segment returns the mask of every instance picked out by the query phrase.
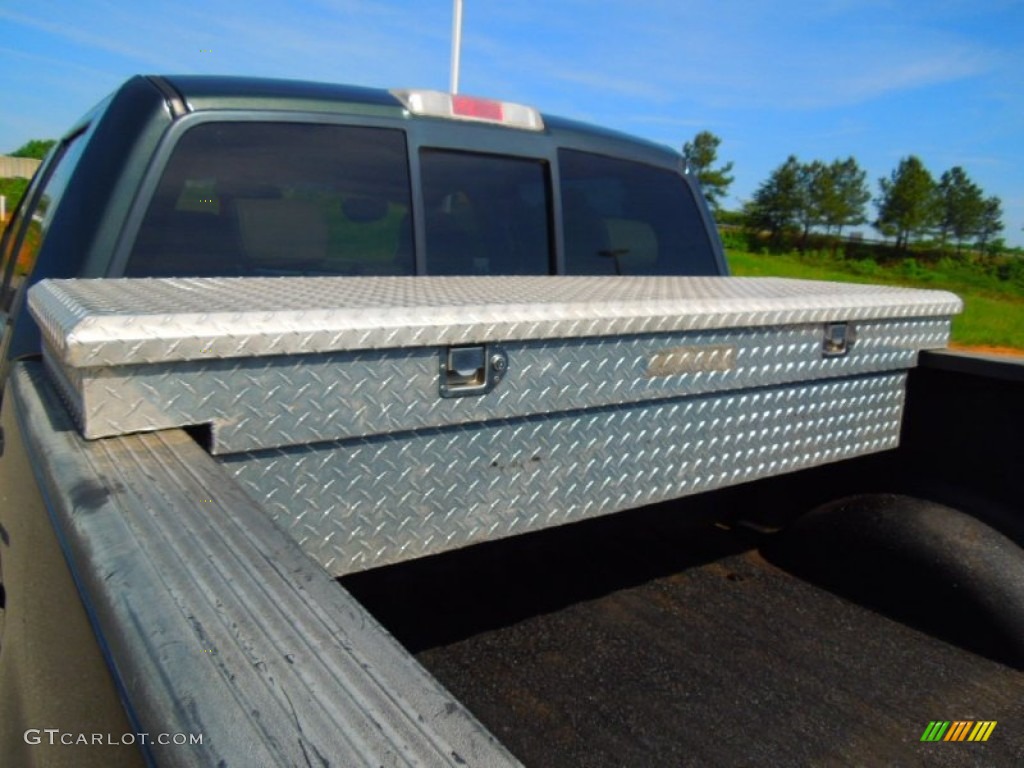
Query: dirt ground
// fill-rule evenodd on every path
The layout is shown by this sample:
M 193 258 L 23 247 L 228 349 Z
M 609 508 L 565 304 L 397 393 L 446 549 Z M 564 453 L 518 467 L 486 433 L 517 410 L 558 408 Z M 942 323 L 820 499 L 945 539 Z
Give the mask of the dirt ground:
M 981 354 L 992 355 L 1003 355 L 1017 357 L 1024 357 L 1024 350 L 1010 347 L 986 345 L 967 345 L 956 343 L 950 343 L 950 348 L 956 350 Z

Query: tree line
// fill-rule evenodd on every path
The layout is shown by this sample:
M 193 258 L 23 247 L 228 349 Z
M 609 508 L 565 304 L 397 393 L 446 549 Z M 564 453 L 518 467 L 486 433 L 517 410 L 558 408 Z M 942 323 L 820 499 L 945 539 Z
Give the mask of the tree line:
M 710 207 L 723 218 L 742 223 L 749 232 L 764 236 L 773 245 L 797 243 L 802 249 L 812 233 L 823 233 L 837 241 L 847 227 L 869 223 L 886 238 L 894 238 L 897 250 L 906 251 L 911 242 L 934 238 L 943 250 L 952 242 L 959 252 L 965 245 L 973 245 L 982 250 L 1000 250 L 1003 244 L 997 237 L 1003 229 L 1001 199 L 986 195 L 960 165 L 945 171 L 936 179 L 917 156 L 904 157 L 889 175 L 878 180 L 879 194 L 873 199 L 866 173 L 852 156 L 827 162 L 819 160 L 804 162 L 792 154 L 761 183 L 737 217 L 720 210 L 720 203 L 733 180 L 731 162 L 715 168 L 720 138 L 705 130 L 683 145 L 683 156 L 691 171 L 696 174 Z M 873 201 L 877 215 L 870 221 L 868 206 Z

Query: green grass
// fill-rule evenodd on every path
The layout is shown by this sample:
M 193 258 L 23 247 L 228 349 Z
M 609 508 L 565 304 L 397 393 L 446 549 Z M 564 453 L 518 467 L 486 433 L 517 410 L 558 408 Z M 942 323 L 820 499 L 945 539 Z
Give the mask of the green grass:
M 965 291 L 959 293 L 965 304 L 964 313 L 954 319 L 952 337 L 955 342 L 970 346 L 986 345 L 1010 347 L 1024 351 L 1024 299 L 1004 299 L 992 298 Z
M 956 343 L 971 346 L 997 346 L 1024 350 L 1024 288 L 1016 281 L 1002 280 L 970 264 L 943 260 L 934 266 L 923 266 L 912 260 L 890 266 L 881 266 L 872 261 L 848 261 L 824 255 L 768 254 L 754 254 L 728 249 L 728 259 L 734 275 L 742 276 L 775 276 L 846 282 L 874 283 L 953 291 L 965 301 L 965 311 L 953 321 L 952 339 Z

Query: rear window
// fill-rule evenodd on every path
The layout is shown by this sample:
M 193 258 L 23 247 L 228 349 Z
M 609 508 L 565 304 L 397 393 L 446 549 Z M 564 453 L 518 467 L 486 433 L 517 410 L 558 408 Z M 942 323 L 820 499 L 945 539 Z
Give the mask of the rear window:
M 124 273 L 129 276 L 193 275 L 206 276 L 267 275 L 409 275 L 415 272 L 408 165 L 404 133 L 397 130 L 367 127 L 277 123 L 206 123 L 190 129 L 177 144 L 141 225 Z
M 409 162 L 404 131 L 390 128 L 300 123 L 225 121 L 199 124 L 184 133 L 174 148 L 137 233 L 123 274 L 130 276 L 365 275 L 416 275 Z M 551 169 L 545 159 L 423 147 L 418 154 L 425 252 L 420 260 L 427 275 L 539 275 L 555 273 Z M 564 148 L 558 152 L 566 273 L 578 275 L 714 275 L 718 267 L 696 200 L 685 180 L 671 170 Z
M 715 257 L 696 201 L 689 186 L 675 173 L 670 170 L 563 148 L 559 152 L 566 274 L 577 275 L 713 275 L 718 273 Z
M 538 275 L 554 272 L 550 231 L 548 167 L 542 160 L 425 149 L 420 154 L 426 240 L 426 266 L 428 275 Z

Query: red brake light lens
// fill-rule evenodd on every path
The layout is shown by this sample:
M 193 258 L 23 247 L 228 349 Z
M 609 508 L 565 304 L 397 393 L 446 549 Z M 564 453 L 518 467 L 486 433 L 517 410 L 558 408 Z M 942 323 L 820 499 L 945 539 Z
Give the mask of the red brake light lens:
M 537 131 L 544 130 L 543 120 L 537 110 L 520 104 L 428 90 L 411 90 L 395 89 L 391 92 L 411 114 L 425 116 L 499 124 L 508 127 Z
M 459 95 L 452 95 L 452 110 L 455 115 L 502 123 L 504 119 L 504 111 L 500 102 Z

